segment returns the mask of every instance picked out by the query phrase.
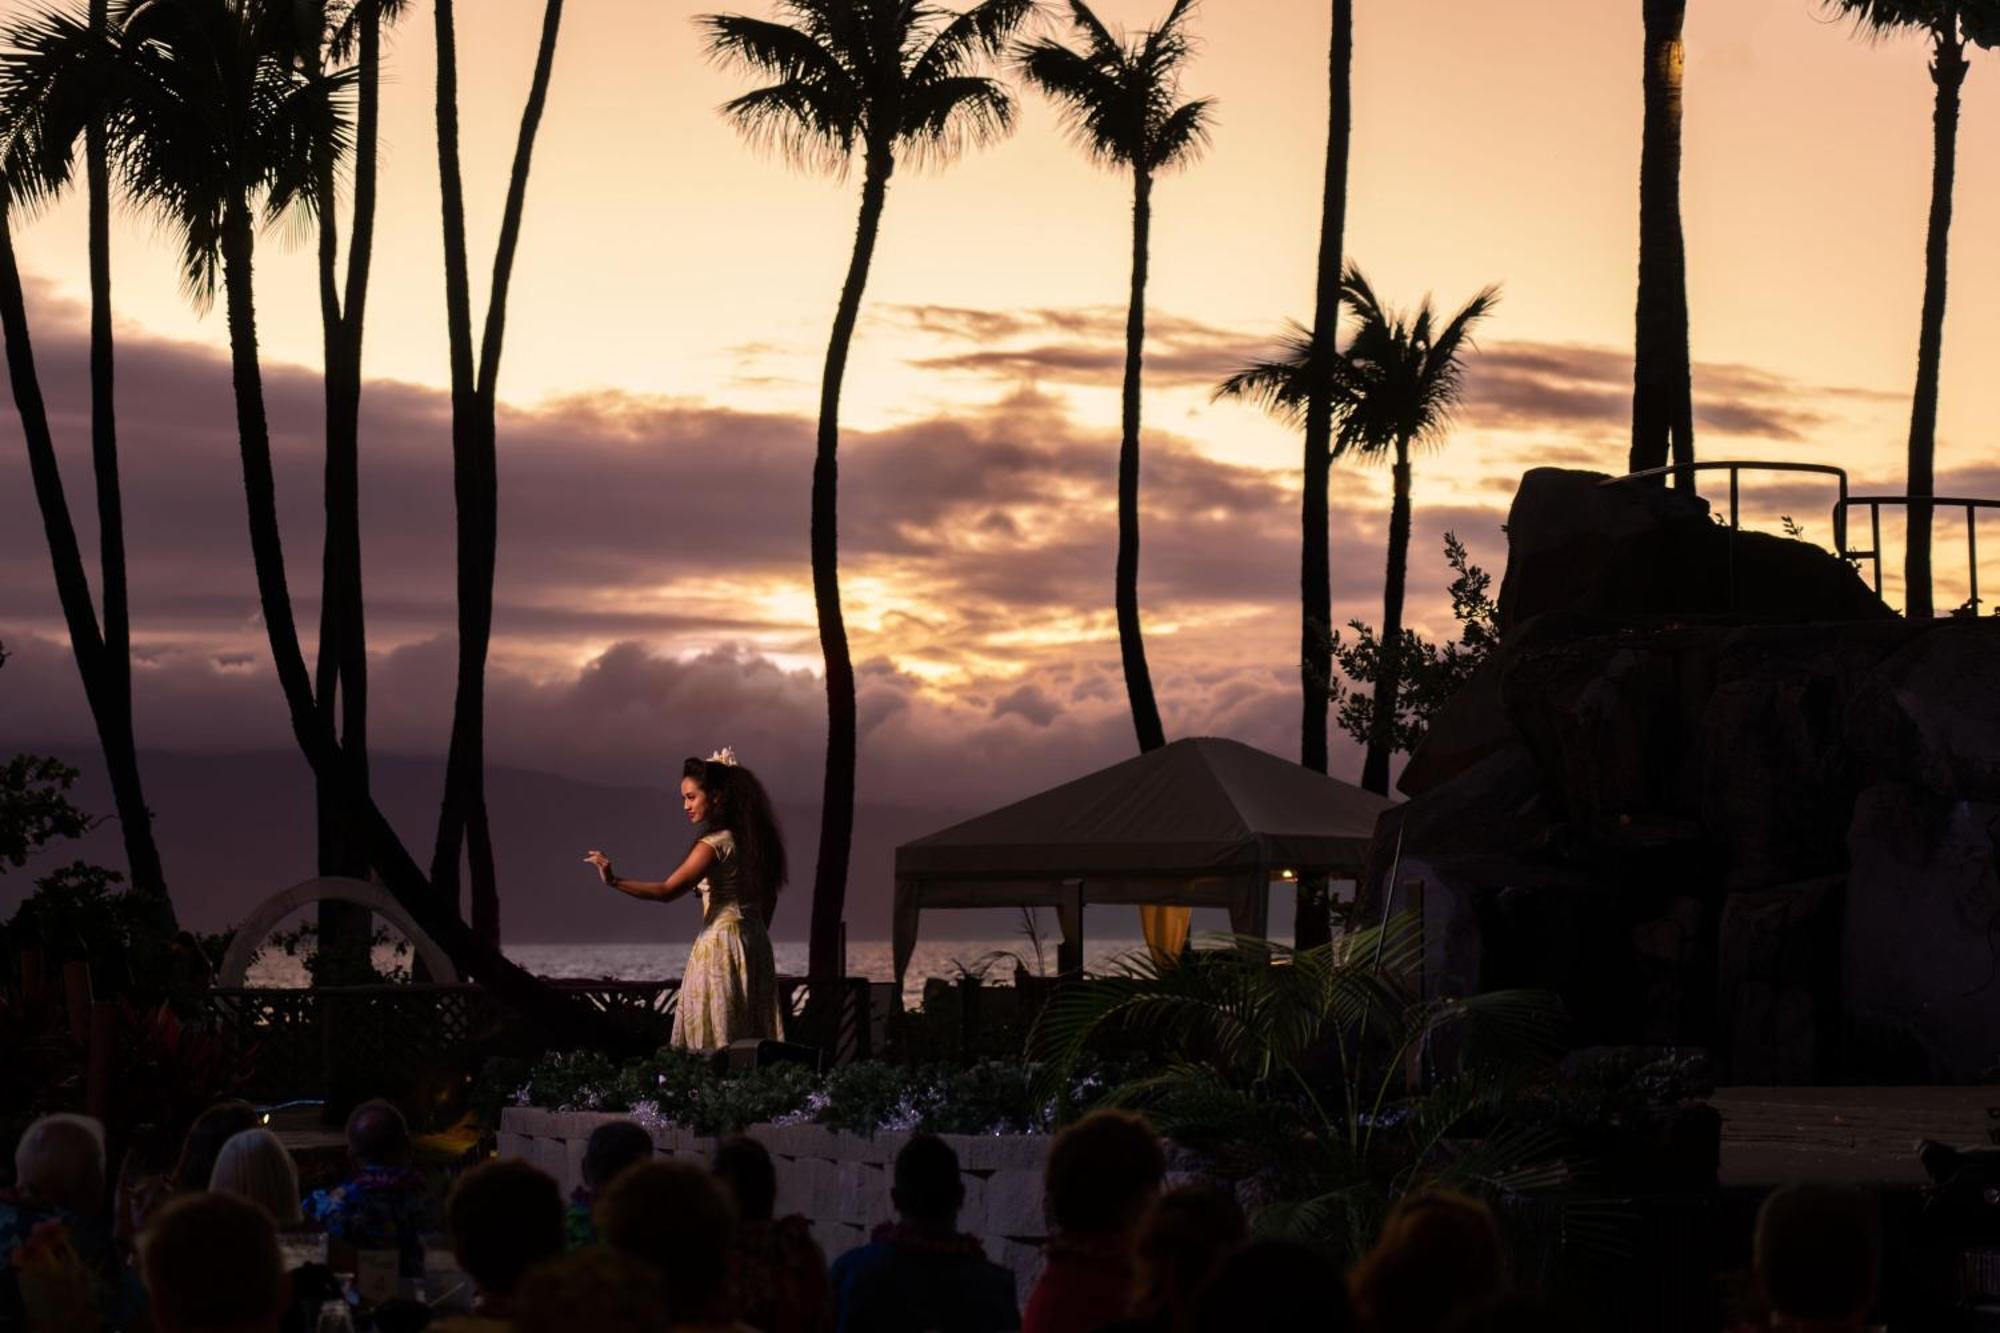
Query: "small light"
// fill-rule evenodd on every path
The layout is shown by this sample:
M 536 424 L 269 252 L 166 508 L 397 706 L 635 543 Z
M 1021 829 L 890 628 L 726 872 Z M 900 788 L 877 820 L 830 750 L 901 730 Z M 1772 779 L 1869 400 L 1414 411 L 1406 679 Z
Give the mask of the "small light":
M 1285 869 L 1280 871 L 1280 877 L 1284 880 L 1291 881 L 1296 879 L 1296 872 L 1290 869 Z
M 271 1121 L 271 1116 L 269 1112 L 266 1112 L 261 1115 L 260 1120 L 261 1124 L 268 1126 Z

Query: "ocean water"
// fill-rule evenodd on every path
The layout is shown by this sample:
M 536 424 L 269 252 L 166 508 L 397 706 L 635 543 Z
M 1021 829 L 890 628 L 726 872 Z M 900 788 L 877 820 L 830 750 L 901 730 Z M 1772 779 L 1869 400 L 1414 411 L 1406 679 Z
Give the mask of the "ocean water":
M 505 955 L 533 973 L 555 979 L 663 980 L 681 976 L 690 946 L 686 943 L 604 942 L 581 944 L 524 943 L 503 945 Z M 925 980 L 932 977 L 955 979 L 968 971 L 983 970 L 988 983 L 1011 984 L 1017 956 L 1033 971 L 1037 966 L 1032 948 L 1018 936 L 970 940 L 920 939 L 904 984 L 905 1005 L 918 1004 Z M 301 987 L 308 983 L 302 960 L 268 948 L 253 963 L 245 980 L 252 986 Z M 892 946 L 888 940 L 848 941 L 848 973 L 885 981 L 893 979 Z M 1144 948 L 1139 938 L 1086 937 L 1086 970 L 1103 971 L 1122 957 Z M 804 975 L 808 951 L 805 941 L 774 941 L 775 960 L 781 975 Z M 1044 942 L 1044 970 L 1053 971 L 1057 959 L 1053 940 Z M 377 949 L 376 966 L 386 969 L 398 961 L 389 949 Z

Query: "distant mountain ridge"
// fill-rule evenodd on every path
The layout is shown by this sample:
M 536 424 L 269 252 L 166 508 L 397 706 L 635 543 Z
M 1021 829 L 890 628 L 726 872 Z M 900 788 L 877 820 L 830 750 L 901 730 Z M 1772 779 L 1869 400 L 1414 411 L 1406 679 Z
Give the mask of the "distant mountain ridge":
M 592 847 L 609 852 L 623 875 L 665 878 L 692 839 L 675 792 L 664 788 L 594 784 L 543 771 L 489 766 L 487 791 L 500 882 L 503 937 L 514 942 L 687 941 L 699 930 L 699 911 L 688 901 L 663 906 L 634 900 L 602 886 L 581 858 Z M 243 917 L 261 898 L 315 874 L 315 824 L 310 774 L 299 755 L 280 752 L 210 754 L 142 752 L 141 766 L 176 907 L 184 925 L 215 930 Z M 889 931 L 895 845 L 957 822 L 972 811 L 921 810 L 863 803 L 857 809 L 848 909 L 849 933 L 855 939 L 885 938 Z M 442 759 L 371 756 L 371 783 L 377 800 L 420 862 L 428 859 L 444 771 Z M 784 939 L 805 937 L 819 820 L 817 809 L 790 807 L 779 810 L 792 865 L 792 880 L 781 901 L 773 934 Z M 115 825 L 108 821 L 81 840 L 57 846 L 29 866 L 0 878 L 0 917 L 10 914 L 42 869 L 80 857 L 117 868 L 124 860 Z M 100 754 L 70 746 L 41 747 L 10 742 L 6 748 L 55 754 L 82 771 L 72 796 L 82 808 L 101 815 L 112 809 Z M 951 913 L 946 934 L 959 937 L 1011 930 L 1013 912 Z

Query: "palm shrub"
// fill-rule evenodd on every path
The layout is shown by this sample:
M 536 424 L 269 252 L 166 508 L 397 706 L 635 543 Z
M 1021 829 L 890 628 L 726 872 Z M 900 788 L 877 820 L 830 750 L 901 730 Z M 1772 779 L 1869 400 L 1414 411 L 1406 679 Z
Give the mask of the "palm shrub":
M 1259 1229 L 1295 1234 L 1358 1255 L 1367 1247 L 1393 1201 L 1416 1187 L 1441 1186 L 1495 1192 L 1556 1184 L 1565 1172 L 1558 1135 L 1514 1114 L 1523 1093 L 1546 1082 L 1554 1069 L 1562 1014 L 1553 995 L 1513 989 L 1466 997 L 1422 997 L 1403 984 L 1422 958 L 1422 937 L 1413 918 L 1405 915 L 1303 951 L 1247 936 L 1163 962 L 1135 952 L 1105 976 L 1064 990 L 1046 1007 L 1029 1044 L 1042 1090 L 1051 1097 L 1072 1084 L 1080 1063 L 1107 1048 L 1136 1043 L 1171 1055 L 1154 1072 L 1109 1089 L 1102 1102 L 1143 1110 L 1180 1146 L 1200 1153 L 1216 1171 L 1245 1181 L 1259 1201 Z

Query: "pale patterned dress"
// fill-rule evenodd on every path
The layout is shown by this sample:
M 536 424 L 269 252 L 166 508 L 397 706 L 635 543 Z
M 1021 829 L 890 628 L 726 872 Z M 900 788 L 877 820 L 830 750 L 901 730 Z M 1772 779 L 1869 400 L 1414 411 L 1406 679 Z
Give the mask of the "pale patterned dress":
M 692 945 L 681 986 L 671 1038 L 672 1047 L 714 1051 L 743 1038 L 778 1038 L 781 1034 L 780 1007 L 773 950 L 758 906 L 742 899 L 733 834 L 725 830 L 702 835 L 717 856 L 714 866 L 698 887 L 703 899 L 704 929 Z

